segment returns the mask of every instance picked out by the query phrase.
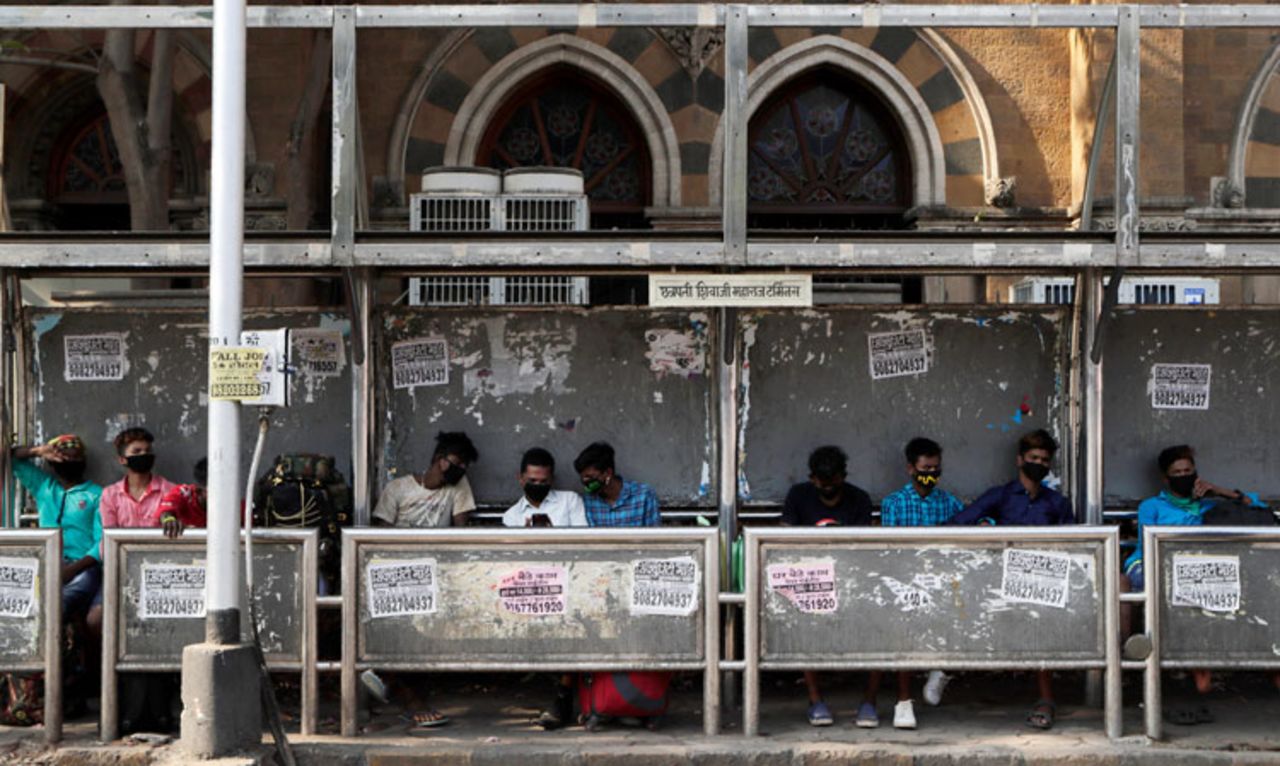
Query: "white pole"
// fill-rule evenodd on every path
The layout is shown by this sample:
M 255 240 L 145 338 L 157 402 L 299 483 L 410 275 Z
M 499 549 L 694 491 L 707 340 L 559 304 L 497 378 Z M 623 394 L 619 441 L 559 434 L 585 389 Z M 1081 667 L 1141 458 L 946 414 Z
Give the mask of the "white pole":
M 213 26 L 212 160 L 210 190 L 210 347 L 238 345 L 242 323 L 243 235 L 246 60 L 245 0 L 215 0 Z M 209 424 L 208 463 L 207 634 L 209 643 L 239 644 L 240 571 L 239 566 L 239 517 L 240 403 L 210 400 L 208 408 Z

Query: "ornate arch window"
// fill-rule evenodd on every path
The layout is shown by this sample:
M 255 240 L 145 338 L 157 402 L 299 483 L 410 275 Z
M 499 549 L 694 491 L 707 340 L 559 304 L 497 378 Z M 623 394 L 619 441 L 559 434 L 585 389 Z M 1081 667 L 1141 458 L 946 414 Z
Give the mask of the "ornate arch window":
M 824 68 L 805 73 L 781 87 L 754 113 L 749 129 L 748 199 L 750 226 L 764 228 L 895 228 L 902 225 L 902 216 L 910 206 L 912 177 L 910 159 L 899 125 L 877 97 L 853 78 Z
M 651 163 L 644 135 L 633 116 L 617 96 L 591 78 L 568 67 L 558 67 L 531 78 L 496 113 L 480 142 L 475 164 L 501 169 L 526 166 L 554 166 L 581 169 L 590 206 L 592 228 L 644 228 L 644 208 L 651 204 L 652 195 L 650 173 Z

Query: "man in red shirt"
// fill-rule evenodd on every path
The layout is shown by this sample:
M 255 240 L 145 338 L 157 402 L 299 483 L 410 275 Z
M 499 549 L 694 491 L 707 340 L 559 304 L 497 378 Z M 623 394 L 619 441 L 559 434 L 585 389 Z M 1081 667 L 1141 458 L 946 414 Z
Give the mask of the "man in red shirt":
M 207 514 L 207 497 L 206 493 L 207 473 L 207 459 L 201 458 L 195 465 L 193 471 L 195 483 L 173 486 L 162 499 L 158 509 L 159 521 L 165 532 L 166 537 L 175 538 L 182 534 L 184 528 L 202 528 L 206 526 Z

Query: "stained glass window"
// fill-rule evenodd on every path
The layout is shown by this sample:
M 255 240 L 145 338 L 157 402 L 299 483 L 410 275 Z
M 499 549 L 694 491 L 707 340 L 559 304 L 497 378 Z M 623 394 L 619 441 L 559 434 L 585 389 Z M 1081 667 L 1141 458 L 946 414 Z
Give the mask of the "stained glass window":
M 70 129 L 60 143 L 61 149 L 55 156 L 52 197 L 63 203 L 126 204 L 128 198 L 123 166 L 112 132 L 108 114 L 104 110 L 92 115 L 77 128 Z M 175 134 L 171 140 L 171 189 L 189 193 L 186 187 L 187 154 L 184 150 L 184 145 Z
M 754 114 L 749 131 L 748 196 L 752 214 L 897 213 L 909 207 L 909 161 L 896 123 L 874 95 L 853 80 L 831 72 L 819 71 L 804 75 L 783 87 Z
M 498 112 L 481 142 L 476 164 L 502 169 L 526 166 L 555 166 L 581 169 L 590 203 L 593 226 L 643 222 L 643 210 L 650 200 L 649 156 L 642 134 L 632 116 L 618 98 L 596 82 L 570 69 L 554 69 L 527 83 Z

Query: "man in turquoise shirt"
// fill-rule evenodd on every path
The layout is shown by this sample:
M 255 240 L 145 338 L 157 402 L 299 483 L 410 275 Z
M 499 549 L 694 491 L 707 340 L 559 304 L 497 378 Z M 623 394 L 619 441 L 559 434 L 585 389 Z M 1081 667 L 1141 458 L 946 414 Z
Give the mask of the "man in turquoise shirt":
M 101 572 L 100 547 L 102 528 L 99 506 L 102 487 L 85 479 L 85 452 L 83 442 L 75 435 L 62 435 L 43 445 L 32 447 L 16 447 L 13 452 L 13 474 L 36 501 L 40 528 L 61 528 L 63 545 L 62 590 L 64 620 L 76 618 L 87 612 L 91 605 L 100 601 Z M 52 475 L 36 466 L 32 458 L 40 458 L 52 469 Z

